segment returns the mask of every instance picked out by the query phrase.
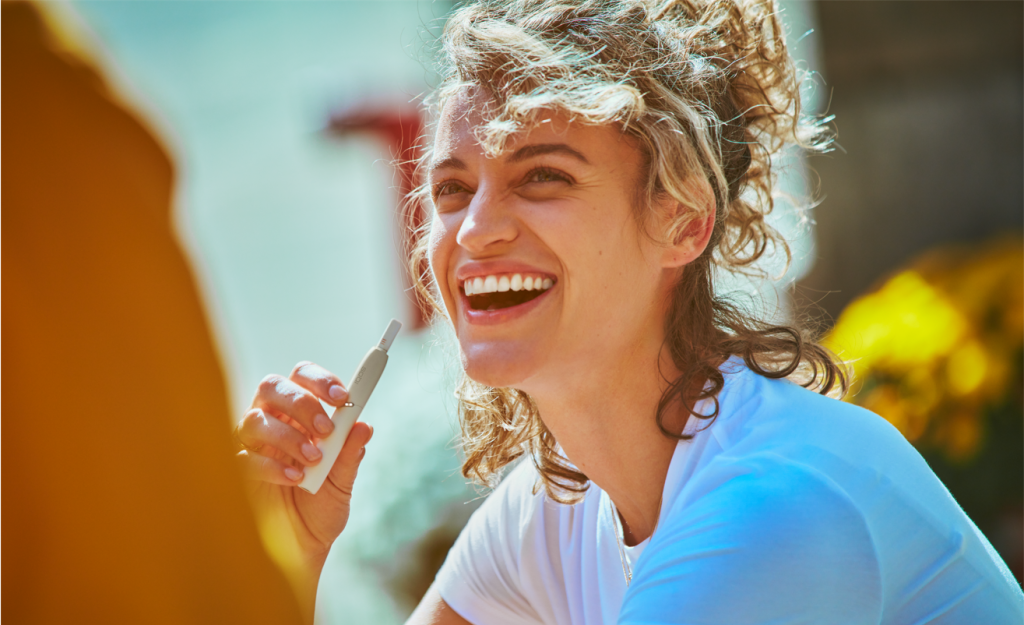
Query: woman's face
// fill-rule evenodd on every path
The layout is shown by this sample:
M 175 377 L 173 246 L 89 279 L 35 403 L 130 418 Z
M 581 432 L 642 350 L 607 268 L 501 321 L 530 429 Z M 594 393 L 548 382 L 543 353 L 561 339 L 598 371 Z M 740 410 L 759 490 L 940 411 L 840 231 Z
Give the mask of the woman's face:
M 488 159 L 473 133 L 480 120 L 471 97 L 453 98 L 443 112 L 435 139 L 435 155 L 428 172 L 435 205 L 430 237 L 430 263 L 450 319 L 457 334 L 466 371 L 472 379 L 491 386 L 514 387 L 533 393 L 567 382 L 573 375 L 628 362 L 631 356 L 661 346 L 668 291 L 678 275 L 677 267 L 666 267 L 666 256 L 672 249 L 655 244 L 637 225 L 632 208 L 640 175 L 641 156 L 633 142 L 616 127 L 571 123 L 561 115 L 549 115 L 533 129 L 513 137 L 502 154 Z

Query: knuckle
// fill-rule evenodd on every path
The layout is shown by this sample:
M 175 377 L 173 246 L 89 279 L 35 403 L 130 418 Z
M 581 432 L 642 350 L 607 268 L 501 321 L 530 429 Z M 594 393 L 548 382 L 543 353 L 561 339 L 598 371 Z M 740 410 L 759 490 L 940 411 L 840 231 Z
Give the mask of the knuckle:
M 313 365 L 312 361 L 304 360 L 297 363 L 293 368 L 291 374 L 293 377 L 297 375 L 305 368 Z
M 269 374 L 261 380 L 258 386 L 258 393 L 262 395 L 276 391 L 277 387 L 284 380 L 279 374 Z
M 259 427 L 259 421 L 258 417 L 250 417 L 248 414 L 240 423 L 238 429 L 238 434 L 243 437 L 250 438 L 255 434 Z
M 260 408 L 253 408 L 246 412 L 240 422 L 240 428 L 251 428 L 265 422 L 266 415 Z
M 344 503 L 349 503 L 352 498 L 352 493 L 353 483 L 339 480 L 329 474 L 327 478 L 327 481 L 335 491 L 335 496 Z
M 297 397 L 295 403 L 300 410 L 310 415 L 314 415 L 323 411 L 323 409 L 317 398 L 308 393 L 303 393 Z

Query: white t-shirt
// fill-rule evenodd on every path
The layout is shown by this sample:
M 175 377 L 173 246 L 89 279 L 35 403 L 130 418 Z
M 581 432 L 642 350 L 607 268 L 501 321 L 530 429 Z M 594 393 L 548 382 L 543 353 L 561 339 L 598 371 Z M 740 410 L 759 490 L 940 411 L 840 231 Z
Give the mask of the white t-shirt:
M 447 557 L 435 583 L 447 605 L 475 625 L 551 624 L 594 625 L 617 623 L 739 625 L 756 623 L 1021 624 L 1024 620 L 1024 595 L 1005 565 L 920 456 L 892 426 L 871 412 L 818 395 L 787 381 L 765 379 L 731 359 L 722 369 L 726 376 L 718 419 L 691 441 L 678 443 L 667 475 L 659 524 L 650 540 L 627 550 L 634 577 L 627 591 L 616 535 L 620 531 L 603 491 L 592 483 L 583 501 L 569 507 L 532 491 L 538 475 L 529 460 L 519 464 L 474 514 Z

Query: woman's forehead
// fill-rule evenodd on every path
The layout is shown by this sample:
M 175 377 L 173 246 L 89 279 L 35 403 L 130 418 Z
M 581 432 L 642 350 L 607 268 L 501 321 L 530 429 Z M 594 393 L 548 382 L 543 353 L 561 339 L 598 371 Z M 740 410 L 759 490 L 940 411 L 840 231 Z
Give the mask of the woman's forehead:
M 472 98 L 466 96 L 464 91 L 445 101 L 436 129 L 433 150 L 435 163 L 450 157 L 453 151 L 471 148 L 482 149 L 474 131 L 485 122 L 484 114 L 474 102 Z
M 513 153 L 524 145 L 536 143 L 556 143 L 577 146 L 578 151 L 589 151 L 612 148 L 621 149 L 620 143 L 629 140 L 617 125 L 610 124 L 595 126 L 571 121 L 566 114 L 553 110 L 539 111 L 530 124 L 517 132 L 510 134 L 499 152 L 488 154 L 480 139 L 480 130 L 491 121 L 496 113 L 496 107 L 491 100 L 473 96 L 463 92 L 450 98 L 444 105 L 436 128 L 430 169 L 458 154 L 470 157 L 484 155 L 490 158 L 498 158 Z

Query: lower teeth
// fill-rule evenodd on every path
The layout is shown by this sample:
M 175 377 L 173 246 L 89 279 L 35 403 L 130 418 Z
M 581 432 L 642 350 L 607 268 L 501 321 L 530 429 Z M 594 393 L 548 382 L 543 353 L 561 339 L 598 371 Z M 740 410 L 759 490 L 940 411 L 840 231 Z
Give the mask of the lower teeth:
M 469 296 L 470 307 L 474 310 L 482 310 L 491 311 L 520 305 L 534 299 L 545 291 L 507 291 L 505 292 L 498 292 Z

